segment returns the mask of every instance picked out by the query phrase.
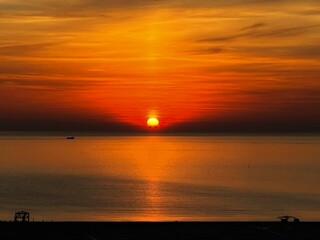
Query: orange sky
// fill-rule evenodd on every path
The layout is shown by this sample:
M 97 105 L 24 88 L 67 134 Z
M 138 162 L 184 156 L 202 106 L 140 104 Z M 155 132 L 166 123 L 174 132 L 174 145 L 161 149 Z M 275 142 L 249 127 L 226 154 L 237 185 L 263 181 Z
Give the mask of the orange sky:
M 320 109 L 320 2 L 312 0 L 278 1 L 242 0 L 211 1 L 207 0 L 124 0 L 120 1 L 84 0 L 63 1 L 35 0 L 0 0 L 0 130 L 102 130 L 145 129 L 148 116 L 159 118 L 162 129 L 199 130 L 203 131 L 220 130 L 287 130 L 298 130 L 319 131 Z

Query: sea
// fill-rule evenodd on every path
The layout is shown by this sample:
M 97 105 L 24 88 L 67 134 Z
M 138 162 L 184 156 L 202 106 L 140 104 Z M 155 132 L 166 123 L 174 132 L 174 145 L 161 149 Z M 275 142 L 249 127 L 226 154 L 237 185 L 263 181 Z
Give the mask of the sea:
M 186 136 L 76 136 L 74 140 L 69 140 L 64 136 L 9 136 L 1 135 L 0 140 L 0 221 L 12 221 L 16 211 L 30 211 L 31 221 L 276 221 L 279 216 L 288 215 L 297 217 L 304 221 L 320 221 L 320 136 Z

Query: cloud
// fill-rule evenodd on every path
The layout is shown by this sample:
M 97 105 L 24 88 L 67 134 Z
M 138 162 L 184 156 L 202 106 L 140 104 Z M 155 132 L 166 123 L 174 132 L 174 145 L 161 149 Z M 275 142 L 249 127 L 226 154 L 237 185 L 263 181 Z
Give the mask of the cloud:
M 56 45 L 58 43 L 37 43 L 33 44 L 16 44 L 4 45 L 0 46 L 0 55 L 18 55 L 16 54 L 23 55 L 27 55 L 34 52 L 48 48 L 48 47 Z
M 256 23 L 249 26 L 245 27 L 241 29 L 240 30 L 240 31 L 244 31 L 254 29 L 260 28 L 268 25 L 264 23 Z
M 261 46 L 247 47 L 243 47 L 233 48 L 234 52 L 250 54 L 257 56 L 264 57 L 284 57 L 305 58 L 314 58 L 319 59 L 320 57 L 320 46 L 318 45 L 303 46 L 297 45 L 299 46 L 267 46 L 265 47 Z
M 2 9 L 2 15 L 39 16 L 54 16 L 58 17 L 69 16 L 98 16 L 101 14 L 106 14 L 106 10 L 110 12 L 116 10 L 124 10 L 154 6 L 167 2 L 166 0 L 106 0 L 108 1 L 100 0 L 57 0 L 53 1 L 49 0 L 30 0 L 26 2 L 21 0 L 11 0 L 13 1 L 2 0 L 0 3 L 0 9 Z
M 223 36 L 215 37 L 217 36 L 211 37 L 209 37 L 198 40 L 198 42 L 212 42 L 231 41 L 236 40 L 240 38 L 245 38 L 250 37 L 248 38 L 267 37 L 282 37 L 299 35 L 309 31 L 312 31 L 314 29 L 320 28 L 320 24 L 315 24 L 317 25 L 312 25 L 295 27 L 291 27 L 275 29 L 271 29 L 260 31 L 262 30 L 251 31 L 244 33 L 239 33 L 231 35 Z M 243 32 L 243 29 L 240 29 L 239 32 Z M 257 28 L 256 26 L 255 29 Z M 248 28 L 251 29 L 253 28 Z
M 220 53 L 237 54 L 242 54 L 251 55 L 257 57 L 266 57 L 283 58 L 287 58 L 304 59 L 302 58 L 319 59 L 320 57 L 320 45 L 308 45 L 304 46 L 299 45 L 287 46 L 280 46 L 274 45 L 276 46 L 237 46 L 226 48 L 218 47 L 200 48 L 191 52 L 191 53 L 196 54 L 216 54 Z
M 205 48 L 192 51 L 190 52 L 193 54 L 217 54 L 227 51 L 227 49 L 219 47 L 208 47 L 210 48 Z
M 257 34 L 252 34 L 252 36 L 257 37 L 276 36 L 289 36 L 302 34 L 310 30 L 316 29 L 320 27 L 320 24 L 315 24 L 317 25 L 301 26 L 297 27 L 293 27 L 278 29 L 268 31 L 264 32 L 256 33 Z
M 107 0 L 109 1 L 101 0 L 86 0 L 84 1 L 79 1 L 79 3 L 74 5 L 77 5 L 75 6 L 97 7 L 101 7 L 114 8 L 112 7 L 119 8 L 123 8 L 140 7 L 153 5 L 157 5 L 168 1 L 164 0 Z
M 310 9 L 312 10 L 299 11 L 298 13 L 302 15 L 310 16 L 314 15 L 316 16 L 320 15 L 320 10 L 316 9 Z
M 216 1 L 210 0 L 171 0 L 169 5 L 173 7 L 188 8 L 220 8 L 220 7 L 224 8 L 247 7 L 260 8 L 281 7 L 276 10 L 284 10 L 283 7 L 293 5 L 307 5 L 312 6 L 318 4 L 313 0 L 293 0 L 295 1 L 289 0 L 214 0 Z
M 59 79 L 53 80 L 43 79 L 35 80 L 33 79 L 29 80 L 25 78 L 13 78 L 9 79 L 0 79 L 0 85 L 7 86 L 11 86 L 23 88 L 27 89 L 50 90 L 55 90 L 59 91 L 63 90 L 72 89 L 86 88 L 95 84 L 93 81 L 83 81 L 63 80 Z
M 162 9 L 177 11 L 194 9 L 193 10 L 201 9 L 204 10 L 214 9 L 212 10 L 221 10 L 228 14 L 225 10 L 230 9 L 232 14 L 239 15 L 246 14 L 245 8 L 250 9 L 249 14 L 259 9 L 262 17 L 265 13 L 265 8 L 269 9 L 276 8 L 277 12 L 283 12 L 294 11 L 290 8 L 293 6 L 309 6 L 309 8 L 317 8 L 315 1 L 311 0 L 295 0 L 294 2 L 289 0 L 218 0 L 214 1 L 210 0 L 57 0 L 53 1 L 49 0 L 31 0 L 27 1 L 19 0 L 0 0 L 0 7 L 1 11 L 0 16 L 49 16 L 58 18 L 71 17 L 94 17 L 104 17 L 125 11 L 129 11 L 136 12 L 145 9 L 157 10 Z M 317 10 L 306 10 L 294 13 L 304 15 L 317 15 Z M 259 27 L 259 26 L 252 26 L 252 28 Z M 237 9 L 237 11 L 232 11 Z

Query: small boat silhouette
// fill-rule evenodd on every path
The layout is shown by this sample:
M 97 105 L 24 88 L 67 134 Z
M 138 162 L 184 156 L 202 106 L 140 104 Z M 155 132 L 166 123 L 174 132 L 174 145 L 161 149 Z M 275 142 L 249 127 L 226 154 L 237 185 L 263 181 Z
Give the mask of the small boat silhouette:
M 70 140 L 75 139 L 75 137 L 73 136 L 68 136 L 67 139 Z

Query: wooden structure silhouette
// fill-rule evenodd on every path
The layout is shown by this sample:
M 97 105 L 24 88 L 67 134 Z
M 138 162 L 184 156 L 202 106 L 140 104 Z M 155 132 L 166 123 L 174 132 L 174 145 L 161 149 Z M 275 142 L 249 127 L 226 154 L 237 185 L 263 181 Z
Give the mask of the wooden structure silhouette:
M 29 212 L 23 211 L 19 211 L 21 212 L 16 212 L 14 217 L 14 221 L 17 222 L 29 222 L 30 220 L 30 216 Z
M 291 216 L 285 215 L 287 216 L 283 216 L 277 217 L 282 221 L 280 222 L 285 223 L 290 222 L 290 220 L 295 223 L 299 223 L 300 221 L 300 219 L 293 216 Z

